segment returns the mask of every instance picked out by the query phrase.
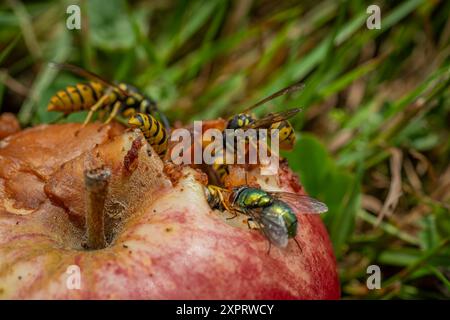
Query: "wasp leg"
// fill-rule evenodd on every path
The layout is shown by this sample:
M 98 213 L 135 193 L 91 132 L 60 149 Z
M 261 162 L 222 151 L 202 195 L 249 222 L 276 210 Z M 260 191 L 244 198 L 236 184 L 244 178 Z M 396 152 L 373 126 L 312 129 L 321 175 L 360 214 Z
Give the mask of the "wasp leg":
M 232 210 L 223 197 L 224 196 L 220 193 L 219 192 L 219 196 L 223 206 L 224 206 L 225 210 L 233 214 L 233 216 L 225 219 L 230 220 L 235 218 L 239 215 L 236 212 L 236 210 Z
M 109 95 L 110 94 L 104 94 L 90 109 L 88 114 L 84 122 L 82 127 L 85 127 L 90 121 L 95 111 L 96 111 L 103 106 L 106 100 L 108 99 Z
M 226 218 L 226 220 L 231 220 L 237 217 L 238 216 L 236 212 L 234 210 L 234 212 L 233 216 Z
M 118 100 L 114 105 L 112 110 L 109 116 L 105 122 L 104 121 L 104 125 L 108 124 L 117 114 L 120 108 L 121 104 Z
M 108 108 L 101 108 L 103 109 L 99 110 L 98 115 L 98 119 L 102 122 L 104 122 L 107 117 L 107 116 L 109 113 L 109 112 Z
M 224 200 L 221 200 L 223 205 L 227 211 L 233 214 L 231 217 L 225 218 L 228 220 L 230 220 L 236 218 L 238 216 L 237 211 L 238 210 L 234 210 L 229 207 L 231 206 L 228 206 Z M 220 197 L 223 199 L 223 196 Z

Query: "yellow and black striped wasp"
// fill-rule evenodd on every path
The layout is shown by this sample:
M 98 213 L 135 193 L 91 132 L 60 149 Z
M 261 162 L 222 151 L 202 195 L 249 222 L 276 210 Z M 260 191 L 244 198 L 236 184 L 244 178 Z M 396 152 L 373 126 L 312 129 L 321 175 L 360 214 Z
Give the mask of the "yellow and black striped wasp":
M 168 135 L 166 130 L 160 122 L 154 117 L 148 114 L 138 112 L 130 117 L 128 121 L 128 125 L 133 128 L 137 128 L 141 130 L 143 134 L 147 141 L 162 159 L 166 153 L 168 146 Z
M 48 107 L 48 111 L 59 111 L 66 115 L 79 111 L 85 110 L 89 110 L 88 115 L 84 122 L 84 125 L 88 123 L 92 117 L 94 112 L 98 110 L 109 111 L 110 113 L 104 124 L 108 123 L 118 114 L 128 119 L 128 126 L 140 129 L 148 142 L 161 157 L 166 153 L 168 138 L 168 133 L 170 126 L 168 121 L 164 114 L 159 111 L 154 100 L 142 94 L 134 87 L 124 83 L 114 84 L 91 72 L 76 66 L 68 64 L 51 64 L 60 69 L 64 69 L 91 80 L 86 83 L 80 83 L 73 86 L 69 86 L 57 92 L 50 100 Z M 157 113 L 162 122 L 160 122 L 155 116 Z
M 295 83 L 278 91 L 268 96 L 252 105 L 241 112 L 233 116 L 228 120 L 226 128 L 234 130 L 239 129 L 256 129 L 263 128 L 271 130 L 279 130 L 279 138 L 280 148 L 284 150 L 291 150 L 295 143 L 295 134 L 291 124 L 289 123 L 288 119 L 296 115 L 301 110 L 298 108 L 291 109 L 283 112 L 271 113 L 260 119 L 256 119 L 250 112 L 260 106 L 278 97 L 300 90 L 304 87 L 304 83 Z
M 286 111 L 268 114 L 262 118 L 257 119 L 249 113 L 256 108 L 280 96 L 302 89 L 304 85 L 301 83 L 295 83 L 276 92 L 261 100 L 247 108 L 242 112 L 230 117 L 226 125 L 226 129 L 223 134 L 223 140 L 224 149 L 227 150 L 227 146 L 229 146 L 230 137 L 227 133 L 240 129 L 244 131 L 250 129 L 268 129 L 268 131 L 277 130 L 278 134 L 278 140 L 280 149 L 285 150 L 292 150 L 295 143 L 295 133 L 293 128 L 288 120 L 297 114 L 301 110 L 297 108 L 290 109 Z M 216 160 L 212 167 L 217 176 L 214 180 L 218 180 L 223 181 L 224 176 L 228 173 L 227 165 L 224 159 L 226 155 L 223 153 L 216 156 Z M 236 140 L 234 140 L 232 151 L 235 152 Z M 232 134 L 230 139 L 236 139 Z M 255 143 L 254 141 L 249 143 Z
M 282 248 L 286 247 L 290 238 L 294 240 L 300 248 L 299 244 L 295 238 L 298 230 L 298 221 L 296 213 L 303 214 L 320 214 L 328 211 L 327 205 L 309 196 L 286 192 L 270 192 L 257 188 L 244 185 L 236 187 L 231 190 L 212 185 L 209 185 L 204 188 L 205 195 L 208 203 L 212 209 L 226 210 L 237 216 L 238 213 L 246 215 L 257 224 L 258 228 L 269 241 L 269 243 Z
M 90 121 L 94 113 L 98 110 L 105 110 L 111 112 L 105 123 L 109 123 L 116 115 L 121 115 L 127 119 L 138 112 L 148 114 L 154 116 L 158 115 L 166 130 L 170 130 L 170 125 L 168 120 L 164 114 L 158 110 L 156 103 L 153 99 L 139 92 L 137 88 L 125 83 L 114 84 L 96 74 L 77 66 L 69 64 L 60 64 L 52 62 L 49 64 L 56 68 L 66 70 L 90 80 L 88 83 L 81 83 L 61 89 L 51 98 L 47 108 L 48 111 L 57 111 L 61 112 L 65 115 L 80 111 L 88 110 L 89 112 L 84 122 L 85 125 Z

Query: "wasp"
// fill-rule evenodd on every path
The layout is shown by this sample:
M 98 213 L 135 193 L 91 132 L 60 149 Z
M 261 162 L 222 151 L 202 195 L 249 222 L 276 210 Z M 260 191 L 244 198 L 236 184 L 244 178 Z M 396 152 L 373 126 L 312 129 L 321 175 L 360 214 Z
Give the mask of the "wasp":
M 48 111 L 60 111 L 65 116 L 72 113 L 85 110 L 89 110 L 88 114 L 83 125 L 89 123 L 94 113 L 98 110 L 106 110 L 110 112 L 105 124 L 110 122 L 116 115 L 120 114 L 127 119 L 138 112 L 152 115 L 153 116 L 158 115 L 167 130 L 170 130 L 169 122 L 165 115 L 159 111 L 154 100 L 140 93 L 137 88 L 125 83 L 114 84 L 91 72 L 74 65 L 51 63 L 50 65 L 59 69 L 65 69 L 79 76 L 92 80 L 86 83 L 80 83 L 73 86 L 69 86 L 64 89 L 60 90 L 51 98 L 47 108 Z
M 230 117 L 226 125 L 226 129 L 236 130 L 261 129 L 268 129 L 270 133 L 273 130 L 277 130 L 278 134 L 278 140 L 280 149 L 285 150 L 292 150 L 296 139 L 294 130 L 288 119 L 296 115 L 300 110 L 299 108 L 294 108 L 283 112 L 271 113 L 260 119 L 257 119 L 249 113 L 256 108 L 280 96 L 302 89 L 305 86 L 301 83 L 295 83 L 272 94 L 247 108 L 242 112 Z M 228 173 L 228 166 L 224 160 L 224 152 L 216 156 L 216 160 L 212 166 L 213 171 L 217 176 L 214 180 L 222 181 Z M 229 138 L 224 130 L 223 137 L 223 141 L 224 149 L 228 151 L 231 150 L 236 151 L 236 144 L 234 143 L 232 147 L 230 147 Z M 256 143 L 253 141 L 249 141 L 249 143 Z M 259 139 L 259 134 L 256 138 Z
M 239 213 L 246 215 L 257 224 L 260 230 L 270 243 L 282 248 L 286 247 L 290 238 L 292 238 L 300 248 L 299 244 L 295 238 L 298 228 L 298 221 L 296 213 L 309 214 L 320 214 L 328 211 L 327 205 L 309 196 L 286 192 L 271 192 L 245 185 L 236 187 L 231 190 L 212 185 L 205 186 L 205 193 L 207 201 L 212 209 L 226 210 L 234 214 L 233 218 Z
M 278 91 L 268 96 L 252 105 L 241 112 L 233 116 L 228 120 L 226 128 L 234 130 L 241 129 L 256 129 L 263 128 L 271 130 L 279 130 L 279 138 L 280 148 L 284 150 L 291 150 L 295 143 L 295 135 L 294 130 L 288 119 L 296 115 L 300 110 L 299 108 L 295 108 L 285 111 L 285 112 L 271 113 L 261 119 L 256 119 L 250 112 L 260 106 L 276 98 L 289 93 L 300 90 L 304 87 L 304 83 L 295 83 Z
M 168 143 L 168 137 L 167 132 L 163 125 L 157 120 L 152 116 L 148 114 L 138 112 L 130 117 L 128 121 L 129 126 L 133 128 L 137 128 L 141 130 L 144 136 L 148 142 L 161 158 L 165 155 L 167 149 Z

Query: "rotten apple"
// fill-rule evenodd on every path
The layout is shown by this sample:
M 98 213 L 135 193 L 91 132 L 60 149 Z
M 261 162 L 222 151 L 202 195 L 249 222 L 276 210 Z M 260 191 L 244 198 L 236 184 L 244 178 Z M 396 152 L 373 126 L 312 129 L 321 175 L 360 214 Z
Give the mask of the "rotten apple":
M 25 299 L 37 298 L 52 299 L 338 299 L 340 294 L 335 260 L 327 232 L 318 216 L 298 214 L 299 228 L 297 238 L 301 251 L 292 240 L 285 249 L 273 247 L 268 254 L 268 240 L 257 230 L 249 230 L 243 218 L 227 219 L 229 215 L 209 209 L 203 190 L 205 175 L 195 169 L 165 166 L 138 131 L 126 131 L 118 125 L 89 124 L 83 130 L 77 123 L 34 127 L 12 135 L 0 141 L 0 298 Z M 288 167 L 283 165 L 277 177 L 270 179 L 257 179 L 263 188 L 303 193 L 303 189 Z M 78 287 L 71 282 L 75 276 L 78 281 Z

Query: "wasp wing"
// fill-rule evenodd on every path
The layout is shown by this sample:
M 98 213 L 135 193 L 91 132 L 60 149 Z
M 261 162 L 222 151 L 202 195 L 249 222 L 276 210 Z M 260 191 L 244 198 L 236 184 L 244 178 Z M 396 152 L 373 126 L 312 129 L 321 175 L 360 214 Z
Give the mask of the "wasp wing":
M 261 100 L 256 103 L 245 109 L 242 113 L 247 113 L 261 105 L 262 105 L 278 97 L 292 92 L 300 90 L 304 88 L 304 84 L 302 83 L 295 83 L 291 85 L 280 90 Z
M 296 211 L 303 214 L 317 214 L 324 213 L 328 211 L 327 205 L 323 203 L 316 199 L 306 195 L 299 195 L 294 193 L 286 192 L 269 192 L 273 197 L 286 202 L 290 206 Z
M 273 113 L 269 114 L 266 116 L 260 119 L 258 119 L 241 129 L 250 129 L 267 128 L 271 126 L 272 124 L 286 120 L 296 115 L 301 109 L 299 108 L 294 108 L 289 110 L 281 112 Z
M 287 246 L 288 242 L 288 232 L 287 227 L 281 215 L 272 214 L 269 210 L 263 210 L 260 215 L 258 219 L 262 229 L 263 234 L 269 239 L 269 241 L 279 247 L 283 248 Z
M 65 70 L 69 71 L 81 77 L 95 81 L 99 82 L 108 87 L 111 87 L 118 90 L 119 91 L 125 96 L 129 96 L 128 92 L 122 89 L 117 85 L 109 81 L 94 73 L 84 69 L 75 65 L 64 63 L 60 63 L 50 62 L 49 64 L 50 66 L 58 69 Z

